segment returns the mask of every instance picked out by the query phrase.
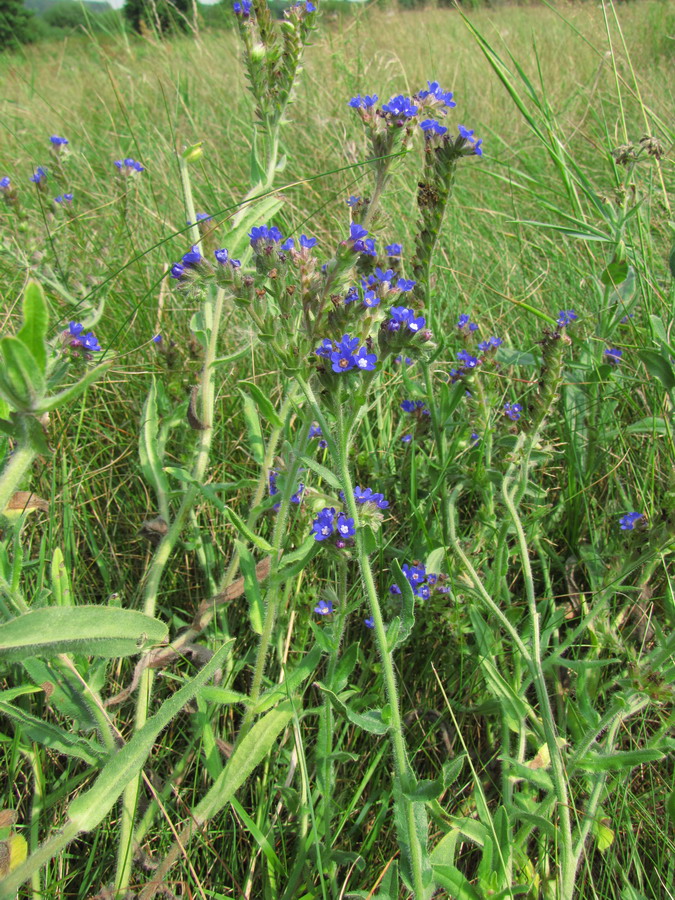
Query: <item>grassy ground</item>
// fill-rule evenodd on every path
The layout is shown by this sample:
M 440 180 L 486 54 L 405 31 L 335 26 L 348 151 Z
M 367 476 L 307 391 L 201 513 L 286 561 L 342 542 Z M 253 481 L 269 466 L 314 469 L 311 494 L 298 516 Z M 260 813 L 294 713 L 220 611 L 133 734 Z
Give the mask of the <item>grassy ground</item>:
M 81 309 L 105 301 L 96 335 L 120 355 L 112 376 L 88 392 L 82 404 L 55 414 L 49 432 L 54 455 L 35 466 L 35 489 L 55 499 L 50 515 L 24 531 L 33 589 L 40 591 L 44 558 L 61 546 L 79 603 L 102 602 L 115 594 L 132 607 L 151 551 L 137 531 L 156 511 L 138 466 L 137 425 L 151 372 L 161 376 L 169 402 L 183 401 L 202 366 L 187 326 L 193 311 L 161 281 L 168 266 L 186 251 L 185 214 L 174 149 L 204 140 L 204 159 L 192 169 L 197 206 L 226 224 L 227 211 L 248 189 L 252 111 L 240 65 L 235 32 L 162 42 L 78 38 L 1 58 L 0 175 L 10 174 L 33 213 L 26 225 L 2 210 L 2 332 L 10 328 L 29 267 L 66 285 Z M 437 256 L 433 301 L 437 330 L 449 333 L 464 310 L 516 351 L 535 352 L 542 324 L 536 313 L 576 309 L 587 346 L 601 355 L 608 341 L 597 327 L 604 313 L 595 281 L 609 261 L 607 242 L 574 239 L 558 230 L 573 217 L 590 231 L 603 225 L 590 195 L 613 203 L 618 178 L 610 150 L 653 133 L 672 149 L 674 4 L 645 0 L 604 9 L 594 4 L 483 9 L 469 16 L 512 70 L 522 65 L 520 112 L 457 12 L 370 12 L 321 29 L 310 51 L 284 140 L 289 162 L 281 177 L 286 203 L 278 222 L 287 233 L 309 232 L 329 247 L 347 229 L 346 196 L 368 191 L 367 168 L 355 167 L 367 153 L 360 128 L 345 103 L 355 93 L 411 93 L 431 77 L 455 91 L 457 121 L 476 130 L 485 141 L 485 157 L 462 166 Z M 600 399 L 584 386 L 579 357 L 575 380 L 548 435 L 557 459 L 542 477 L 550 492 L 541 543 L 550 554 L 547 586 L 562 604 L 572 597 L 594 606 L 594 580 L 633 552 L 616 540 L 616 515 L 634 508 L 668 524 L 673 517 L 672 443 L 663 432 L 634 423 L 668 417 L 673 407 L 631 352 L 651 345 L 650 314 L 672 326 L 672 292 L 667 260 L 671 239 L 672 163 L 667 157 L 639 172 L 640 209 L 632 239 L 639 262 L 633 320 L 612 338 L 627 350 L 626 371 Z M 466 607 L 471 598 L 459 575 L 452 607 L 419 622 L 415 640 L 398 659 L 411 745 L 420 775 L 431 778 L 460 745 L 430 664 L 461 714 L 461 735 L 489 799 L 500 774 L 494 751 L 497 727 L 486 713 Z M 664 809 L 674 782 L 671 763 L 641 765 L 622 782 L 603 811 L 615 838 L 607 850 L 590 852 L 580 874 L 580 897 L 631 900 L 672 897 L 674 841 Z M 386 812 L 390 791 L 384 747 L 343 725 L 341 746 L 360 755 L 357 772 L 341 767 L 338 803 L 344 811 L 342 846 L 363 853 L 372 871 L 355 879 L 367 891 L 396 849 Z M 397 502 L 390 540 L 423 558 L 437 529 L 428 483 L 393 447 L 398 411 L 381 405 L 376 454 L 365 440 L 356 464 L 364 479 L 374 470 Z M 263 355 L 250 353 L 228 367 L 218 388 L 221 426 L 215 436 L 212 481 L 232 483 L 232 501 L 243 513 L 256 471 L 237 394 L 237 381 L 254 376 L 277 399 L 281 383 Z M 210 896 L 266 896 L 246 814 L 232 808 L 189 856 Z M 232 554 L 232 530 L 210 507 L 202 511 L 207 566 L 187 538 L 162 585 L 161 611 L 175 630 L 187 623 Z M 45 875 L 44 896 L 92 895 L 111 878 L 116 821 L 77 844 Z M 28 178 L 34 166 L 47 164 L 48 135 L 63 134 L 72 142 L 67 181 L 76 198 L 76 222 L 40 215 Z M 638 661 L 651 647 L 649 632 L 632 624 L 634 584 L 595 637 L 604 652 Z M 414 233 L 416 162 L 402 161 L 386 203 L 381 232 L 409 247 Z M 35 768 L 10 728 L 3 728 L 4 802 L 28 816 Z M 319 598 L 319 585 L 309 578 L 288 598 L 276 646 L 278 660 L 302 650 L 310 638 L 304 611 Z M 211 753 L 204 730 L 176 721 L 156 749 L 154 772 L 165 774 L 192 743 L 198 757 Z M 55 754 L 42 756 L 47 802 L 38 827 L 56 826 L 74 765 Z M 243 604 L 235 603 L 220 627 L 238 638 L 231 683 L 242 690 L 254 645 Z M 652 569 L 649 608 L 659 628 L 667 629 L 671 576 L 664 556 Z M 147 169 L 122 217 L 112 161 L 129 155 Z M 167 797 L 169 819 L 180 820 L 209 779 L 193 760 L 185 769 L 180 797 Z M 241 794 L 241 803 L 258 822 L 274 820 L 277 796 L 265 791 L 267 771 Z M 662 703 L 632 723 L 626 750 L 667 730 L 668 691 Z M 375 705 L 380 688 L 377 664 L 366 649 L 358 673 L 359 690 Z M 247 343 L 251 331 L 234 309 L 224 330 L 223 355 Z M 470 814 L 473 781 L 467 775 L 444 805 L 451 814 Z M 157 858 L 172 842 L 171 832 L 159 819 L 145 849 Z M 504 399 L 532 388 L 534 370 L 520 369 L 511 385 L 504 376 Z M 213 730 L 227 742 L 234 732 L 234 713 L 218 711 Z M 483 536 L 473 548 L 477 566 L 489 567 L 494 551 Z M 129 682 L 130 665 L 124 661 L 111 672 L 110 694 Z M 158 331 L 175 344 L 170 357 L 157 353 L 149 338 Z M 76 306 L 52 292 L 63 323 L 77 317 Z M 172 460 L 184 462 L 187 427 L 169 445 Z M 595 699 L 609 691 L 621 665 L 594 683 Z M 461 861 L 468 876 L 476 872 L 475 850 L 467 847 Z M 172 891 L 182 880 L 196 890 L 187 867 L 173 871 Z M 278 825 L 277 853 L 284 859 L 289 832 Z M 573 185 L 573 170 L 587 178 L 587 193 Z M 310 721 L 304 740 L 309 748 L 315 738 Z M 548 152 L 542 135 L 562 152 Z M 468 451 L 458 438 L 458 458 Z

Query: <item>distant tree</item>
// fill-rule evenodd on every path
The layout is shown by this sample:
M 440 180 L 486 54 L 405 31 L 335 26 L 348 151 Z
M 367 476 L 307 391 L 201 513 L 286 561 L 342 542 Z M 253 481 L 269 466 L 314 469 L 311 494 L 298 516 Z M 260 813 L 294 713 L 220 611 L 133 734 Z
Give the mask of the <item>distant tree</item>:
M 21 43 L 27 43 L 35 38 L 35 32 L 32 13 L 24 8 L 23 0 L 0 0 L 0 51 Z
M 87 23 L 87 16 L 81 5 L 70 0 L 63 0 L 46 9 L 43 15 L 44 20 L 51 26 L 55 28 L 70 29 L 75 29 Z
M 191 0 L 126 0 L 123 11 L 133 30 L 140 33 L 144 28 L 164 32 L 175 30 L 188 30 L 192 17 L 193 5 Z

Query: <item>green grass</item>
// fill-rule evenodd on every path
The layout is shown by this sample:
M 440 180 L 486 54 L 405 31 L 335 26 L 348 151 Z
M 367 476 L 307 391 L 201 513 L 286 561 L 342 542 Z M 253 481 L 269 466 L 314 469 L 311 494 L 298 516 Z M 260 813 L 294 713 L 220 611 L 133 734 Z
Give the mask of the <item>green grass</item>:
M 481 337 L 498 333 L 507 349 L 535 355 L 491 371 L 489 391 L 501 403 L 535 397 L 541 329 L 564 308 L 579 313 L 556 411 L 550 418 L 524 506 L 542 618 L 568 607 L 568 620 L 548 638 L 561 643 L 589 612 L 595 617 L 569 655 L 607 663 L 598 669 L 551 674 L 551 696 L 562 731 L 586 697 L 604 711 L 618 682 L 651 694 L 654 703 L 626 723 L 617 743 L 622 750 L 662 745 L 672 727 L 672 661 L 666 653 L 652 673 L 652 655 L 666 645 L 673 624 L 672 549 L 675 495 L 671 397 L 645 368 L 637 351 L 659 347 L 651 315 L 673 328 L 673 282 L 667 266 L 672 236 L 672 159 L 641 166 L 635 178 L 640 201 L 627 238 L 637 278 L 630 323 L 619 328 L 596 281 L 611 259 L 616 236 L 605 217 L 624 173 L 612 163 L 611 149 L 652 133 L 672 152 L 674 4 L 647 0 L 603 10 L 594 4 L 479 9 L 469 19 L 507 66 L 506 88 L 458 13 L 375 11 L 327 24 L 310 48 L 283 140 L 289 163 L 277 181 L 286 204 L 276 220 L 284 232 L 316 234 L 327 255 L 347 229 L 346 196 L 370 191 L 366 142 L 345 101 L 358 92 L 411 93 L 431 77 L 452 88 L 459 106 L 452 117 L 484 137 L 486 156 L 461 166 L 435 259 L 432 299 L 437 336 L 449 335 L 436 369 L 445 373 L 454 362 L 454 323 L 463 311 L 481 324 Z M 51 453 L 34 464 L 32 488 L 52 501 L 51 510 L 21 531 L 29 596 L 46 590 L 52 549 L 61 547 L 77 602 L 140 607 L 140 584 L 153 550 L 138 530 L 157 510 L 138 463 L 138 424 L 152 373 L 165 387 L 162 416 L 185 400 L 201 371 L 201 353 L 188 328 L 197 305 L 169 288 L 162 276 L 189 244 L 175 150 L 204 140 L 204 157 L 191 168 L 196 208 L 214 214 L 224 234 L 230 211 L 248 189 L 253 106 L 245 88 L 235 31 L 166 42 L 74 38 L 1 58 L 0 175 L 10 174 L 31 214 L 22 224 L 2 208 L 2 333 L 14 331 L 21 292 L 29 273 L 42 278 L 61 325 L 105 301 L 95 333 L 119 355 L 111 374 L 76 403 L 52 414 L 48 435 Z M 450 815 L 476 817 L 481 791 L 494 815 L 504 781 L 499 756 L 503 733 L 483 670 L 476 630 L 477 591 L 450 552 L 443 562 L 453 581 L 452 598 L 419 611 L 414 636 L 396 656 L 408 744 L 418 777 L 433 779 L 464 747 L 470 760 L 432 818 L 431 844 L 442 838 Z M 457 509 L 460 536 L 474 567 L 522 630 L 526 587 L 502 506 L 496 528 L 486 521 L 466 410 L 459 407 L 447 429 L 450 471 L 438 474 L 431 440 L 403 452 L 400 399 L 425 393 L 413 371 L 411 386 L 392 375 L 356 446 L 356 483 L 376 485 L 393 503 L 383 547 L 375 555 L 384 593 L 392 557 L 424 559 L 442 541 L 441 479 L 467 484 Z M 297 835 L 309 811 L 318 718 L 307 714 L 285 733 L 279 747 L 210 827 L 169 874 L 169 890 L 211 897 L 323 897 L 318 877 L 293 879 Z M 674 843 L 665 805 L 674 785 L 672 761 L 666 759 L 608 776 L 613 790 L 601 808 L 614 841 L 602 852 L 592 839 L 579 874 L 579 896 L 591 900 L 672 898 Z M 221 771 L 241 720 L 238 709 L 199 701 L 165 730 L 145 770 L 164 803 L 145 835 L 144 854 L 159 862 L 181 824 Z M 388 747 L 336 716 L 334 746 L 359 758 L 338 763 L 333 837 L 339 850 L 362 854 L 366 865 L 349 873 L 348 890 L 370 891 L 398 851 L 392 818 Z M 237 384 L 254 378 L 278 407 L 286 384 L 240 309 L 227 312 L 219 356 L 250 344 L 252 350 L 217 372 L 217 421 L 208 480 L 229 485 L 223 496 L 245 517 L 258 473 Z M 16 809 L 31 846 L 61 825 L 67 797 L 82 786 L 86 765 L 49 750 L 1 719 L 1 805 Z M 233 554 L 234 529 L 212 505 L 203 502 L 172 559 L 161 588 L 159 611 L 175 636 L 214 589 Z M 100 829 L 79 839 L 42 874 L 44 897 L 96 895 L 113 877 L 119 821 L 114 811 Z M 272 684 L 314 644 L 308 614 L 333 576 L 325 566 L 303 572 L 285 587 L 268 676 Z M 75 192 L 77 217 L 71 225 L 40 211 L 28 178 L 34 166 L 48 163 L 47 138 L 56 132 L 71 139 L 66 183 Z M 231 634 L 237 648 L 224 667 L 227 687 L 247 691 L 256 645 L 244 597 L 229 604 L 207 634 L 209 647 Z M 398 162 L 377 232 L 413 249 L 419 155 Z M 359 642 L 358 663 L 350 678 L 364 710 L 382 705 L 382 672 L 372 645 L 355 620 L 344 643 Z M 146 165 L 122 217 L 112 161 L 129 155 Z M 491 620 L 488 653 L 501 673 L 520 689 L 513 648 Z M 632 509 L 645 511 L 666 548 L 618 532 L 618 516 Z M 188 466 L 195 432 L 179 421 L 168 443 L 168 464 Z M 157 677 L 156 696 L 170 696 L 179 677 L 194 673 L 196 660 L 184 659 Z M 133 665 L 120 659 L 105 674 L 104 697 L 129 684 Z M 465 840 L 455 862 L 469 880 L 477 877 L 481 854 Z M 600 371 L 601 352 L 609 345 L 625 349 L 617 372 Z M 115 721 L 126 738 L 131 734 L 134 703 L 126 703 Z M 607 234 L 605 242 L 566 237 L 563 228 Z M 496 468 L 512 448 L 505 428 L 495 448 Z M 34 774 L 44 778 L 44 808 L 36 815 Z M 68 726 L 44 699 L 32 711 Z M 149 341 L 159 330 L 172 353 L 161 355 Z M 257 530 L 270 541 L 275 520 L 264 515 Z M 493 561 L 507 544 L 508 580 Z M 140 865 L 132 882 L 140 888 L 151 876 Z M 305 706 L 317 710 L 321 697 L 308 688 Z M 545 868 L 533 841 L 529 857 Z M 73 303 L 53 285 L 66 284 Z

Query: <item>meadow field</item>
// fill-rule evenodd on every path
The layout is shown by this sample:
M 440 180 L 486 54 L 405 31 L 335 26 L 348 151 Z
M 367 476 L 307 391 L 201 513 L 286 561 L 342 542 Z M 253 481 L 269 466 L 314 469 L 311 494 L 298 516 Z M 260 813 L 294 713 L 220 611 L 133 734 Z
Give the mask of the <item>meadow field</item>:
M 249 898 L 253 900 L 452 898 L 459 900 L 663 900 L 675 897 L 674 659 L 675 647 L 675 236 L 674 219 L 675 3 L 666 0 L 501 6 L 468 10 L 367 8 L 346 17 L 315 12 L 302 0 L 281 24 L 256 0 L 231 30 L 162 39 L 85 34 L 0 55 L 0 268 L 0 898 Z

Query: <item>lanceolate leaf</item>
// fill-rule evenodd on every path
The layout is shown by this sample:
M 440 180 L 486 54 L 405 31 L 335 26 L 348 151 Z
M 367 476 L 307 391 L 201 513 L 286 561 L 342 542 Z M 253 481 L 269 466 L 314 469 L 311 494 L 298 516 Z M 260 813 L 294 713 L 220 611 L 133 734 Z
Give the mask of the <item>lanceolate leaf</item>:
M 220 648 L 205 667 L 194 677 L 162 704 L 158 712 L 147 721 L 133 736 L 130 740 L 105 766 L 92 788 L 78 796 L 71 804 L 68 811 L 70 820 L 77 826 L 79 831 L 90 831 L 104 819 L 131 780 L 138 775 L 152 749 L 159 734 L 214 674 L 221 665 L 232 647 L 228 644 Z
M 148 645 L 162 642 L 167 638 L 168 630 L 165 624 L 138 611 L 112 608 L 101 606 L 82 606 L 78 607 L 47 607 L 31 611 L 0 625 L 0 662 L 22 661 L 30 657 L 48 658 L 63 653 L 76 653 L 107 658 L 138 654 Z
M 25 345 L 37 362 L 42 376 L 46 369 L 47 350 L 45 341 L 49 322 L 49 311 L 42 287 L 36 281 L 30 281 L 25 290 L 23 301 L 23 326 L 16 336 Z

